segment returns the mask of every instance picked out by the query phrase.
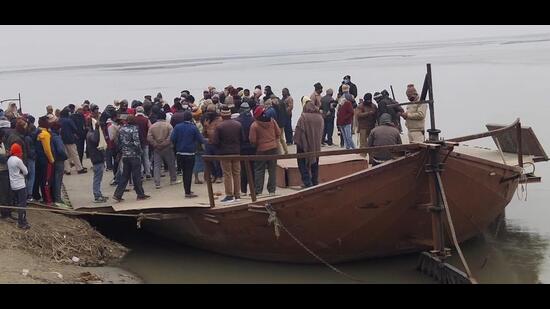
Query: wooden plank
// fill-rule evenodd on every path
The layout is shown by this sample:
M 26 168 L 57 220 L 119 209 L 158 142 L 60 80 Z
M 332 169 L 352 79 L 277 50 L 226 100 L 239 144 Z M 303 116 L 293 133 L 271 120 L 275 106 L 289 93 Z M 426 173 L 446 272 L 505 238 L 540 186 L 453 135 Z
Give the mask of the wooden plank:
M 269 160 L 292 159 L 314 157 L 319 157 L 339 155 L 354 154 L 369 153 L 386 150 L 393 152 L 399 152 L 409 150 L 417 150 L 432 147 L 433 144 L 415 143 L 413 144 L 408 144 L 384 146 L 369 147 L 363 148 L 341 150 L 325 151 L 316 152 L 298 153 L 282 155 L 204 155 L 203 158 L 205 161 L 220 160 L 238 160 L 242 161 L 249 160 Z

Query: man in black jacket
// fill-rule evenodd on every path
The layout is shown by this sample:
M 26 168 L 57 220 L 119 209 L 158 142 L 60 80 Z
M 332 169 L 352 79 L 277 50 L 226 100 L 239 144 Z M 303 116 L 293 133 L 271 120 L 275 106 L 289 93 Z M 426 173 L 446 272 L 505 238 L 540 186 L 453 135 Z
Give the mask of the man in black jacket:
M 105 165 L 105 149 L 99 149 L 100 134 L 100 128 L 99 123 L 91 118 L 87 118 L 87 126 L 90 128 L 87 134 L 86 139 L 87 146 L 89 157 L 93 166 L 93 187 L 94 203 L 103 203 L 109 199 L 101 194 L 101 184 L 103 176 Z
M 338 93 L 338 98 L 343 95 L 342 85 L 346 84 L 347 85 L 350 87 L 349 92 L 349 93 L 353 95 L 354 98 L 357 98 L 357 94 L 358 94 L 356 85 L 355 84 L 351 82 L 351 78 L 350 75 L 346 75 L 343 79 L 342 83 L 339 88 Z

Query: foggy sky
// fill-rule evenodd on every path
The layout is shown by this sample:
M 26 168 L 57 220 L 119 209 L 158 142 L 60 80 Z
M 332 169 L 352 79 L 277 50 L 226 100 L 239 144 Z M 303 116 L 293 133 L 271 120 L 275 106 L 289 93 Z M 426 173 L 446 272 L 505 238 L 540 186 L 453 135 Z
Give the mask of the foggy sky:
M 31 26 L 0 26 L 0 68 L 100 63 L 130 60 L 150 60 L 162 58 L 180 58 L 265 52 L 270 52 L 351 46 L 355 45 L 444 40 L 550 33 L 550 26 L 421 26 L 417 25 L 409 26 L 400 25 L 396 26 L 324 26 L 253 26 L 249 25 L 239 26 L 201 26 L 184 25 L 168 26 L 142 25 L 135 26 L 77 25 L 47 26 L 33 25 Z

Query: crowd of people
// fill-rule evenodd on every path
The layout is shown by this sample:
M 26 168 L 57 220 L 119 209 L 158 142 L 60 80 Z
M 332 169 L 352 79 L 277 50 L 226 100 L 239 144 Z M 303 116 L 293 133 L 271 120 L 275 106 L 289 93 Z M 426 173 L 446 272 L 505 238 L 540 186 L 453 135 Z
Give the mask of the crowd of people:
M 332 89 L 323 90 L 321 83 L 314 84 L 312 95 L 300 97 L 301 113 L 294 129 L 292 123 L 295 102 L 288 88 L 282 88 L 280 97 L 273 92 L 271 87 L 258 85 L 252 90 L 230 85 L 219 91 L 210 85 L 198 101 L 187 89 L 168 103 L 159 92 L 155 98 L 147 94 L 142 100 L 116 100 L 101 111 L 98 105 L 85 101 L 80 107 L 70 104 L 54 111 L 52 106 L 46 106 L 46 114 L 38 118 L 37 127 L 33 115 L 23 114 L 13 102 L 5 111 L 0 111 L 0 205 L 18 205 L 18 218 L 13 218 L 10 209 L 2 208 L 1 218 L 15 219 L 19 228 L 29 228 L 24 209 L 29 201 L 40 201 L 46 205 L 67 208 L 61 196 L 61 189 L 64 176 L 87 173 L 83 160 L 86 156 L 91 161 L 93 175 L 92 186 L 93 202 L 104 203 L 109 199 L 102 194 L 101 186 L 105 171 L 111 172 L 113 177 L 110 184 L 116 188 L 112 198 L 120 203 L 130 183 L 140 201 L 151 198 L 144 191 L 142 182 L 153 179 L 156 190 L 161 188 L 161 179 L 165 172 L 169 173 L 170 185 L 183 184 L 185 198 L 193 198 L 197 196 L 192 190 L 193 175 L 195 184 L 203 183 L 200 177 L 205 167 L 202 155 L 264 155 L 287 154 L 289 145 L 296 144 L 296 153 L 321 151 L 321 147 L 333 144 L 335 124 L 340 138 L 340 146 L 349 149 L 356 148 L 352 135 L 358 133 L 360 147 L 401 144 L 401 117 L 405 120 L 410 142 L 424 142 L 425 104 L 408 104 L 406 110 L 397 105 L 386 90 L 365 94 L 357 103 L 357 88 L 349 75 L 344 77 L 336 95 Z M 211 182 L 224 183 L 225 196 L 220 202 L 227 203 L 237 201 L 247 193 L 248 181 L 244 163 L 238 160 L 221 160 L 210 163 Z M 274 195 L 276 190 L 276 160 L 251 161 L 253 187 L 257 196 L 264 192 L 265 173 L 267 168 L 267 194 Z M 319 170 L 318 157 L 297 159 L 304 187 L 317 186 Z M 371 164 L 376 165 L 391 159 L 391 152 L 379 152 L 369 156 Z M 405 90 L 409 102 L 418 101 L 420 97 L 412 83 Z

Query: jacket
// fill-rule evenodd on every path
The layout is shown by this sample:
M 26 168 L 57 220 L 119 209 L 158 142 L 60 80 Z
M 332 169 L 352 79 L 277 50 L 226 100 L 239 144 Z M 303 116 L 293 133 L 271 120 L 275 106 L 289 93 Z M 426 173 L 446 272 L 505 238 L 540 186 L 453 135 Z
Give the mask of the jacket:
M 350 89 L 349 88 L 349 93 L 355 97 L 356 99 L 358 94 L 357 90 L 357 86 L 353 83 L 350 81 L 348 85 L 349 85 Z M 341 96 L 343 94 L 342 87 L 343 84 L 342 83 L 339 87 L 338 92 L 338 96 Z
M 63 142 L 66 144 L 75 144 L 78 136 L 77 132 L 77 128 L 73 120 L 67 117 L 68 118 L 60 118 L 59 121 L 61 127 L 60 132 L 61 137 Z
M 38 128 L 38 130 L 35 141 L 35 147 L 37 155 L 37 159 L 40 158 L 46 158 L 49 163 L 53 164 L 55 160 L 54 161 L 54 156 L 52 151 L 51 140 L 51 133 L 46 129 L 42 128 Z
M 68 157 L 65 150 L 64 144 L 60 135 L 52 131 L 51 135 L 52 151 L 54 155 L 55 161 L 56 162 L 63 162 L 68 159 Z
M 318 107 L 322 106 L 321 105 L 321 95 L 314 91 L 310 96 L 311 101 Z
M 197 144 L 198 142 L 202 144 L 205 142 L 203 138 L 195 124 L 190 121 L 184 121 L 176 126 L 172 131 L 170 139 L 177 153 L 188 154 L 194 154 L 197 150 Z
M 98 150 L 100 135 L 100 130 L 98 127 L 97 129 L 88 131 L 86 138 L 87 148 L 89 155 L 90 160 L 92 164 L 99 164 L 105 162 L 105 150 Z
M 276 122 L 272 119 L 266 122 L 258 120 L 255 120 L 250 129 L 249 136 L 250 143 L 256 146 L 257 152 L 261 152 L 273 149 L 278 148 L 279 138 L 280 140 L 281 131 Z
M 330 118 L 334 119 L 336 115 L 336 111 L 335 108 L 336 102 L 333 97 L 329 95 L 326 95 L 321 98 L 321 105 L 320 110 L 322 110 L 322 116 L 325 118 L 332 119 Z
M 217 146 L 220 155 L 236 154 L 240 154 L 240 147 L 241 143 L 244 139 L 243 135 L 243 131 L 241 123 L 235 120 L 231 119 L 227 119 L 222 121 L 217 127 L 214 133 L 211 143 L 212 144 Z
M 240 122 L 243 130 L 243 139 L 241 143 L 241 152 L 249 152 L 254 151 L 255 153 L 255 146 L 251 144 L 249 138 L 250 130 L 251 126 L 254 121 L 254 117 L 253 119 L 251 112 L 245 112 L 247 113 L 240 114 L 236 119 L 236 121 Z
M 425 128 L 425 121 L 427 108 L 427 104 L 415 104 L 413 105 L 408 105 L 406 109 L 407 109 L 407 117 L 405 121 L 405 124 L 409 132 L 424 132 Z
M 171 146 L 171 136 L 173 128 L 168 121 L 159 119 L 150 127 L 148 131 L 147 140 L 154 149 L 159 151 Z
M 140 113 L 137 113 L 137 114 L 135 118 L 137 127 L 138 127 L 141 145 L 143 147 L 147 145 L 148 145 L 147 140 L 148 131 L 151 125 L 151 123 L 147 117 Z
M 218 116 L 213 120 L 212 121 L 206 120 L 204 122 L 204 132 L 204 138 L 205 136 L 208 140 L 208 143 L 211 144 L 211 138 L 213 137 L 216 127 L 222 122 L 222 118 Z
M 86 137 L 85 118 L 83 114 L 77 112 L 71 115 L 70 114 L 70 119 L 72 119 L 76 127 L 76 132 L 80 139 L 84 140 Z
M 380 125 L 371 130 L 370 134 L 369 134 L 367 143 L 368 147 L 381 146 L 393 145 L 402 144 L 400 134 L 398 129 L 392 125 Z M 379 151 L 372 154 L 375 160 L 385 161 L 392 158 L 391 152 L 387 151 Z
M 122 157 L 141 157 L 142 151 L 138 127 L 134 125 L 124 125 L 119 129 L 118 145 L 122 155 Z
M 357 119 L 358 123 L 358 130 L 364 129 L 371 130 L 376 126 L 377 116 L 377 107 L 373 102 L 369 105 L 362 103 L 356 110 Z
M 342 106 L 338 109 L 337 116 L 337 124 L 338 126 L 342 126 L 352 124 L 353 120 L 354 112 L 351 101 L 345 101 Z

